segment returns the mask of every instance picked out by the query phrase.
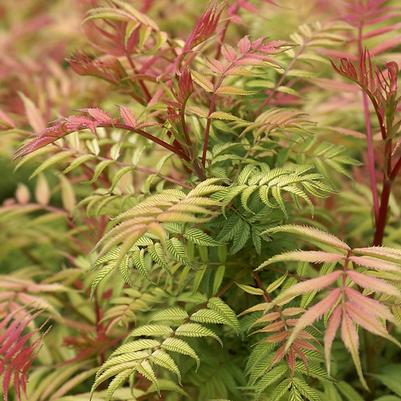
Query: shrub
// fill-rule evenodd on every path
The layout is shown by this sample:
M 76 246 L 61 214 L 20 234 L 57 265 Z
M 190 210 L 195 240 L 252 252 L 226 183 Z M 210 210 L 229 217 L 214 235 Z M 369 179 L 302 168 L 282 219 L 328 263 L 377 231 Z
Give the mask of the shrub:
M 70 1 L 5 2 L 0 8 L 3 15 L 0 74 L 5 84 L 0 94 L 1 153 L 7 170 L 12 162 L 21 173 L 13 179 L 17 185 L 0 208 L 1 243 L 0 310 L 0 371 L 4 401 L 165 400 L 400 401 L 401 259 L 398 195 L 401 164 L 398 77 L 400 10 L 396 1 L 364 0 L 297 2 L 268 0 L 217 2 L 146 0 Z

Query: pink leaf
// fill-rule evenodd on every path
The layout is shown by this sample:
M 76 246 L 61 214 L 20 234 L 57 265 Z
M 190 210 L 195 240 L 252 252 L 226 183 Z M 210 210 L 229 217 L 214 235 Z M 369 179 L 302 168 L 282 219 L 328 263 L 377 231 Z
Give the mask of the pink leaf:
M 250 49 L 251 47 L 251 43 L 248 37 L 249 36 L 244 36 L 238 43 L 238 47 L 240 52 L 243 54 L 247 53 Z
M 323 276 L 322 276 L 299 283 L 293 286 L 286 290 L 282 293 L 276 298 L 276 303 L 279 304 L 287 302 L 296 296 L 312 291 L 316 290 L 320 290 L 329 286 L 335 282 L 341 276 L 342 272 L 340 271 L 336 271 Z
M 294 328 L 288 340 L 286 347 L 288 349 L 291 344 L 295 339 L 300 331 L 312 324 L 333 307 L 339 299 L 341 295 L 341 289 L 338 288 L 333 290 L 322 300 L 307 310 L 299 319 L 297 324 Z
M 386 326 L 385 321 L 382 320 L 384 316 L 377 315 L 377 313 L 368 307 L 368 303 L 360 304 L 353 302 L 347 301 L 344 305 L 345 309 L 351 318 L 358 324 L 366 330 L 372 333 L 383 337 L 391 341 L 398 346 L 401 347 L 401 344 L 392 336 L 388 332 Z M 394 318 L 389 320 L 394 320 Z
M 184 68 L 179 77 L 179 102 L 184 103 L 192 93 L 194 89 L 191 74 L 189 68 L 185 67 L 187 68 Z
M 399 46 L 401 43 L 401 35 L 397 35 L 399 36 L 391 37 L 390 39 L 383 41 L 378 45 L 371 50 L 371 52 L 372 56 L 375 56 L 385 52 L 386 51 L 395 47 Z
M 79 131 L 77 130 L 88 128 L 95 125 L 95 121 L 92 119 L 86 116 L 71 116 L 65 119 L 66 123 L 66 129 L 71 132 L 74 131 Z
M 256 331 L 259 332 L 270 333 L 280 331 L 285 327 L 285 322 L 280 320 L 281 321 L 279 321 L 272 323 L 271 322 L 268 326 Z
M 232 47 L 228 45 L 223 45 L 221 50 L 222 52 L 223 57 L 228 61 L 233 62 L 237 57 L 237 55 L 233 47 Z
M 63 136 L 69 133 L 66 129 L 64 123 L 58 123 L 53 126 L 49 127 L 45 130 L 41 132 L 39 136 L 33 139 L 18 149 L 14 156 L 16 158 L 24 156 L 49 144 L 54 142 Z
M 365 33 L 363 36 L 363 39 L 367 39 L 369 38 L 378 36 L 389 32 L 393 32 L 401 28 L 401 23 L 396 23 L 387 26 L 378 28 Z
M 343 92 L 348 92 L 355 93 L 359 91 L 359 88 L 353 84 L 343 82 L 338 80 L 323 78 L 315 78 L 311 83 L 318 86 L 328 90 L 337 91 L 339 90 Z M 364 139 L 366 136 L 356 131 L 350 130 L 343 128 L 338 128 L 339 133 L 348 134 L 347 132 L 351 133 L 350 135 L 353 136 L 352 132 L 356 132 L 356 137 Z
M 352 256 L 348 259 L 350 260 L 354 263 L 358 265 L 376 270 L 391 271 L 397 272 L 401 272 L 401 267 L 393 263 L 377 259 L 372 257 L 366 256 L 361 257 L 357 256 Z
M 330 358 L 332 345 L 337 331 L 340 325 L 341 321 L 342 311 L 341 306 L 337 306 L 333 312 L 329 320 L 325 333 L 324 339 L 324 343 L 325 357 L 328 373 L 330 376 L 330 365 L 331 367 Z
M 207 9 L 198 20 L 195 25 L 192 31 L 186 41 L 183 49 L 183 53 L 187 52 L 202 42 L 206 40 L 213 35 L 216 31 L 217 26 L 221 15 L 222 9 L 219 10 L 213 5 Z
M 295 341 L 291 348 L 294 350 L 296 355 L 301 359 L 303 363 L 306 368 L 308 367 L 308 360 L 305 354 L 298 346 L 297 341 Z
M 211 60 L 207 60 L 207 64 L 210 69 L 214 72 L 220 74 L 224 73 L 225 69 L 225 67 L 219 60 L 213 59 L 209 59 Z
M 394 322 L 394 317 L 388 307 L 382 304 L 376 300 L 372 298 L 363 295 L 357 291 L 351 288 L 347 287 L 344 290 L 347 298 L 349 301 L 356 305 L 360 308 L 365 308 L 373 314 L 380 318 L 385 319 L 391 322 Z
M 124 76 L 124 71 L 120 63 L 117 58 L 111 55 L 97 59 L 95 59 L 87 54 L 78 52 L 71 56 L 68 61 L 70 66 L 77 74 L 82 75 L 90 75 L 99 77 L 108 81 L 115 84 L 119 83 Z
M 351 354 L 353 360 L 360 380 L 364 387 L 368 388 L 365 380 L 363 376 L 361 364 L 358 352 L 359 346 L 359 339 L 356 327 L 349 315 L 344 311 L 342 316 L 341 335 L 344 344 Z
M 284 357 L 286 353 L 285 344 L 282 344 L 277 350 L 272 360 L 271 364 L 274 365 L 281 361 Z
M 292 373 L 295 371 L 296 354 L 294 349 L 290 349 L 288 352 L 287 357 L 287 363 Z
M 344 302 L 344 309 L 353 321 L 362 327 L 366 330 L 372 333 L 383 337 L 387 337 L 388 335 L 387 331 L 383 325 L 373 314 L 369 313 L 367 309 L 360 309 L 354 304 L 350 302 Z
M 397 288 L 383 280 L 353 271 L 349 270 L 347 274 L 350 279 L 357 284 L 362 287 L 376 292 L 380 292 L 388 295 L 398 297 L 396 298 L 401 298 L 401 292 Z
M 294 342 L 292 346 L 298 348 L 300 348 L 306 350 L 314 351 L 319 352 L 317 348 L 314 345 L 307 341 L 299 339 L 299 336 Z
M 272 322 L 280 318 L 281 314 L 280 312 L 271 312 L 265 315 L 264 315 L 255 322 L 263 322 L 267 323 L 268 322 Z
M 20 319 L 18 311 L 22 309 L 20 308 L 6 316 L 4 320 L 0 322 L 1 337 L 0 342 L 0 375 L 2 375 L 3 398 L 8 401 L 8 393 L 12 380 L 15 390 L 16 400 L 21 401 L 21 391 L 25 393 L 27 378 L 27 372 L 33 361 L 35 350 L 39 344 L 39 340 L 29 344 L 27 343 L 35 333 L 33 332 L 23 333 L 30 323 L 39 313 Z
M 240 16 L 232 14 L 230 14 L 230 21 L 235 24 L 241 24 L 242 22 L 242 20 Z
M 25 94 L 20 93 L 20 96 L 24 104 L 25 110 L 26 115 L 30 125 L 37 133 L 42 131 L 46 128 L 46 124 L 39 110 L 36 105 L 32 102 L 33 101 L 24 95 Z
M 87 112 L 90 116 L 98 122 L 103 123 L 112 123 L 113 120 L 112 119 L 106 112 L 98 108 L 88 108 L 84 109 L 81 109 L 81 111 Z
M 125 124 L 127 124 L 129 126 L 134 127 L 137 125 L 137 121 L 130 110 L 125 106 L 120 106 L 120 114 Z

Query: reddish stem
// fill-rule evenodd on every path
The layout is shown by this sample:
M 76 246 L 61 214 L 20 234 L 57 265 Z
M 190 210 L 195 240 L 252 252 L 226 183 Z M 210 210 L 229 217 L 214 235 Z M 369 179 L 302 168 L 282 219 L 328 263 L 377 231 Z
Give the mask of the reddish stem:
M 211 99 L 209 108 L 208 117 L 205 129 L 204 136 L 204 141 L 202 153 L 202 166 L 205 167 L 206 163 L 206 158 L 209 140 L 210 130 L 211 126 L 211 122 L 210 115 L 215 111 L 216 107 L 216 96 L 213 92 Z M 216 60 L 220 58 L 224 41 L 225 36 L 229 25 L 231 21 L 229 17 L 224 25 L 219 38 L 215 56 Z M 237 3 L 233 11 L 234 13 L 239 9 L 239 4 Z M 213 79 L 213 84 L 215 84 L 215 76 Z
M 213 94 L 212 97 L 210 104 L 207 121 L 205 129 L 204 137 L 204 141 L 202 153 L 202 164 L 204 168 L 206 164 L 206 158 L 209 140 L 210 131 L 211 125 L 211 120 L 210 116 L 215 110 L 216 99 L 215 98 L 216 94 Z
M 133 132 L 137 133 L 142 136 L 154 142 L 178 155 L 178 156 L 187 161 L 191 161 L 187 154 L 183 153 L 181 150 L 157 137 L 154 136 L 143 130 L 121 123 L 114 122 L 112 123 L 102 123 L 97 126 L 102 127 L 113 127 L 127 130 Z
M 383 242 L 384 232 L 387 220 L 388 208 L 389 200 L 391 192 L 392 187 L 393 177 L 394 171 L 398 163 L 397 163 L 393 170 L 392 168 L 392 143 L 391 139 L 387 139 L 385 146 L 385 159 L 386 163 L 385 168 L 383 174 L 383 188 L 381 196 L 380 207 L 378 219 L 375 232 L 373 246 L 381 246 Z M 394 179 L 396 175 L 395 173 Z
M 388 179 L 384 181 L 380 204 L 380 208 L 374 236 L 373 246 L 381 246 L 383 242 L 384 232 L 386 224 L 387 218 L 389 199 L 391 192 L 391 187 L 392 181 Z
M 192 147 L 192 143 L 189 134 L 188 129 L 185 118 L 185 110 L 188 98 L 183 103 L 181 108 L 180 111 L 180 118 L 183 131 L 186 144 L 189 148 L 188 150 L 190 151 Z
M 139 80 L 139 84 L 145 97 L 148 102 L 150 101 L 152 97 L 143 80 Z M 127 50 L 125 48 L 125 54 L 128 61 L 132 69 L 134 74 L 138 74 L 138 72 L 135 66 L 131 56 Z

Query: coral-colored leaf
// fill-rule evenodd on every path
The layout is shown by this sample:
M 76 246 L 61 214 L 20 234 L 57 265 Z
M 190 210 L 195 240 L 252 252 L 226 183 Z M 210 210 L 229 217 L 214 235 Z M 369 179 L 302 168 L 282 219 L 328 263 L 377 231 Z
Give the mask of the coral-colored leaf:
M 24 104 L 26 116 L 27 116 L 29 123 L 34 130 L 34 131 L 38 133 L 42 131 L 46 128 L 46 125 L 44 120 L 39 110 L 33 102 L 27 97 L 23 94 L 21 93 L 19 94 Z
M 340 325 L 341 321 L 342 311 L 341 306 L 337 306 L 333 312 L 328 322 L 327 329 L 326 327 L 324 338 L 324 347 L 325 357 L 328 374 L 330 375 L 330 365 L 331 367 L 330 358 L 332 345 L 337 331 Z
M 39 340 L 30 341 L 34 334 L 32 331 L 23 334 L 32 320 L 39 314 L 37 313 L 26 318 L 20 318 L 17 310 L 4 318 L 0 323 L 0 373 L 3 377 L 2 382 L 4 400 L 7 401 L 10 386 L 13 385 L 15 389 L 15 393 L 18 401 L 21 401 L 21 392 L 25 393 L 27 378 L 27 372 L 33 361 L 36 349 L 39 344 Z
M 376 292 L 380 292 L 388 295 L 398 297 L 396 298 L 401 298 L 401 292 L 394 286 L 381 279 L 369 276 L 365 274 L 359 273 L 355 271 L 347 271 L 348 277 L 357 284 L 366 289 L 369 289 Z
M 251 43 L 248 37 L 249 36 L 244 36 L 238 43 L 238 48 L 240 52 L 244 54 L 248 52 L 249 51 L 251 47 Z
M 88 108 L 84 109 L 81 109 L 81 111 L 88 113 L 90 116 L 98 122 L 103 123 L 112 123 L 112 119 L 109 114 L 102 110 L 98 108 Z
M 57 124 L 50 127 L 40 133 L 39 136 L 33 139 L 18 149 L 14 156 L 16 158 L 22 157 L 39 149 L 49 144 L 54 142 L 68 133 L 65 128 L 64 124 Z
M 121 118 L 125 121 L 123 122 L 131 127 L 135 127 L 137 124 L 138 123 L 131 111 L 128 107 L 124 106 L 120 106 L 120 112 Z
M 295 339 L 300 331 L 314 323 L 317 320 L 324 314 L 330 310 L 336 303 L 339 299 L 341 294 L 341 289 L 334 289 L 322 300 L 310 308 L 300 317 L 289 338 L 286 346 L 287 350 L 291 344 Z
M 189 68 L 184 68 L 179 77 L 179 82 L 178 80 L 179 88 L 179 100 L 182 104 L 186 101 L 193 91 L 194 90 L 192 78 Z
M 370 297 L 365 296 L 350 287 L 346 287 L 344 290 L 346 296 L 348 300 L 356 305 L 361 308 L 366 308 L 371 313 L 380 318 L 393 322 L 396 320 L 388 307 L 382 304 L 378 301 Z
M 387 330 L 383 322 L 379 321 L 377 317 L 366 308 L 360 308 L 355 304 L 351 302 L 344 302 L 344 309 L 352 319 L 353 321 L 362 327 L 366 330 L 376 335 L 381 336 L 390 340 L 396 343 L 396 340 L 388 334 Z
M 398 36 L 393 36 L 385 41 L 381 41 L 379 45 L 375 46 L 371 51 L 372 56 L 376 56 L 377 55 L 385 52 L 388 50 L 399 46 L 401 42 L 401 35 L 396 35 Z
M 183 48 L 183 52 L 186 52 L 211 37 L 216 31 L 217 25 L 219 21 L 222 9 L 217 9 L 215 5 L 212 5 L 206 10 L 198 20 L 195 25 L 192 31 L 188 37 Z
M 395 264 L 390 262 L 388 262 L 371 257 L 367 256 L 360 257 L 358 256 L 352 256 L 348 259 L 358 265 L 376 270 L 390 271 L 397 272 L 401 273 L 401 266 Z
M 359 347 L 359 339 L 357 330 L 355 325 L 352 320 L 347 313 L 344 312 L 342 317 L 341 332 L 341 336 L 345 346 L 351 354 L 353 360 L 360 380 L 363 386 L 368 389 L 367 384 L 363 376 L 361 364 L 358 351 Z
M 275 303 L 280 304 L 287 303 L 293 298 L 301 294 L 316 290 L 320 290 L 329 286 L 332 284 L 341 276 L 342 272 L 340 271 L 336 271 L 323 276 L 322 276 L 299 283 L 289 288 L 283 292 L 276 298 Z

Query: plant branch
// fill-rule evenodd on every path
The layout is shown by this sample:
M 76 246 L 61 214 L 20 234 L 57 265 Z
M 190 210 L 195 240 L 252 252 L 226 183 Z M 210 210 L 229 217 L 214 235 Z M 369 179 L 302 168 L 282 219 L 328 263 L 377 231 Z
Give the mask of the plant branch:
M 391 139 L 387 139 L 385 146 L 385 155 L 386 165 L 384 169 L 383 176 L 383 188 L 381 196 L 380 207 L 376 228 L 375 232 L 373 246 L 381 246 L 383 242 L 384 232 L 387 220 L 388 209 L 389 201 L 391 193 L 393 180 L 392 178 L 395 167 L 393 170 L 392 167 L 392 159 L 391 155 L 392 149 L 392 143 Z
M 291 61 L 287 66 L 282 75 L 275 85 L 271 91 L 269 95 L 263 102 L 256 111 L 255 115 L 259 115 L 262 111 L 265 106 L 269 104 L 272 99 L 275 95 L 279 87 L 282 85 L 288 74 L 296 62 L 298 58 L 303 52 L 308 42 L 305 42 L 298 50 Z
M 272 300 L 271 296 L 270 295 L 266 290 L 258 273 L 259 272 L 254 271 L 252 274 L 253 277 L 258 288 L 262 290 L 263 292 L 263 297 L 266 303 L 267 302 L 271 302 Z
M 150 101 L 152 97 L 147 87 L 143 81 L 144 80 L 139 80 L 139 84 L 145 97 L 148 102 Z M 127 50 L 125 48 L 125 54 L 129 64 L 132 69 L 134 74 L 138 74 L 138 72 L 135 66 L 131 56 Z
M 187 100 L 185 100 L 185 101 L 180 109 L 180 119 L 184 135 L 185 141 L 188 147 L 191 149 L 192 144 L 189 136 L 188 129 L 185 119 L 185 111 Z
M 211 126 L 211 122 L 210 115 L 215 111 L 216 107 L 216 96 L 214 92 L 211 98 L 206 125 L 204 133 L 204 142 L 202 152 L 202 164 L 204 168 L 206 164 L 206 158 L 209 140 L 210 130 Z M 221 56 L 222 48 L 227 30 L 229 25 L 231 21 L 229 17 L 224 25 L 219 38 L 215 56 L 216 59 L 219 59 Z M 235 13 L 239 7 L 238 2 L 235 7 L 234 11 Z M 212 82 L 215 86 L 215 76 Z M 217 88 L 221 85 L 222 79 L 220 79 L 220 82 Z
M 383 242 L 384 233 L 387 217 L 389 199 L 391 192 L 391 181 L 387 179 L 384 182 L 381 197 L 379 214 L 374 236 L 373 246 L 381 246 Z
M 190 161 L 189 156 L 184 153 L 180 150 L 174 146 L 147 132 L 141 129 L 135 128 L 126 124 L 113 122 L 115 123 L 101 123 L 97 126 L 101 127 L 118 128 L 127 130 L 138 134 L 154 142 L 178 155 L 178 156 L 187 161 Z
M 185 188 L 192 189 L 192 186 L 180 180 L 170 176 L 159 173 L 158 171 L 149 167 L 141 166 L 135 166 L 135 169 L 140 172 L 147 174 L 155 174 L 159 177 L 165 180 L 170 182 L 181 186 Z M 96 155 L 96 159 L 101 160 L 99 161 L 113 160 L 114 163 L 122 167 L 127 167 L 131 166 L 134 168 L 131 164 L 119 161 L 109 158 L 101 156 Z M 86 153 L 74 150 L 77 155 L 85 155 Z M 71 150 L 71 148 L 57 146 L 63 150 Z
M 206 164 L 206 158 L 207 152 L 210 133 L 211 124 L 211 120 L 210 115 L 215 111 L 216 107 L 216 96 L 217 95 L 213 94 L 211 100 L 209 108 L 207 120 L 205 129 L 204 134 L 204 141 L 202 153 L 202 164 L 204 168 Z

